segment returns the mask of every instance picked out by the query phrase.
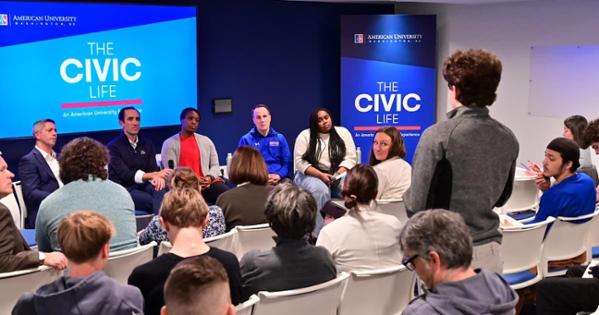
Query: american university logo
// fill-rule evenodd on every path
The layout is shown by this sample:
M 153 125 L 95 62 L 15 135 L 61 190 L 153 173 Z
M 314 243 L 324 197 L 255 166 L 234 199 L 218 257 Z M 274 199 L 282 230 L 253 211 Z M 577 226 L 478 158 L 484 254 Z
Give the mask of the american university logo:
M 8 14 L 0 14 L 0 26 L 7 26 L 8 24 Z

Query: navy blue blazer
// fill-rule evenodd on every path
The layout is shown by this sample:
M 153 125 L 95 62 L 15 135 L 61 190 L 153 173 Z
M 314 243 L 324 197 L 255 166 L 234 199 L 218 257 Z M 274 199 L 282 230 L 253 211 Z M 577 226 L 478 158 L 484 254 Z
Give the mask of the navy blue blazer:
M 27 209 L 27 214 L 26 227 L 31 228 L 35 228 L 35 221 L 40 204 L 49 194 L 58 189 L 59 185 L 57 180 L 50 167 L 40 151 L 35 148 L 33 150 L 21 158 L 19 162 L 18 170 Z
M 132 147 L 124 133 L 121 133 L 119 136 L 109 142 L 107 146 L 110 152 L 109 175 L 109 179 L 127 188 L 136 185 L 134 179 L 135 173 L 139 170 L 146 172 L 154 172 L 160 170 L 156 162 L 154 146 L 151 141 L 138 136 L 138 143 L 136 149 Z

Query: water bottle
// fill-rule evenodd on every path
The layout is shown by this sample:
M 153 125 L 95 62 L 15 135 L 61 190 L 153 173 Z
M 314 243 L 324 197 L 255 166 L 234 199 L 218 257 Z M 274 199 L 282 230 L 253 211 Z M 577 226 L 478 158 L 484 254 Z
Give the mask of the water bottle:
M 361 163 L 362 159 L 362 153 L 360 147 L 357 147 L 356 150 L 356 163 L 359 164 Z
M 229 170 L 231 164 L 232 158 L 232 153 L 228 153 L 226 159 L 226 163 L 225 174 L 225 178 L 228 178 Z

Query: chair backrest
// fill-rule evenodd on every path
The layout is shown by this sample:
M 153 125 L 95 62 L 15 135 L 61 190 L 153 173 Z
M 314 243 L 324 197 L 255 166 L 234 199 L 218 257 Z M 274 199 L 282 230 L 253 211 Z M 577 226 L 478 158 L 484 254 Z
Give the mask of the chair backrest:
M 13 190 L 17 199 L 17 201 L 19 205 L 21 217 L 21 228 L 25 228 L 25 222 L 24 224 L 25 219 L 27 216 L 27 209 L 24 198 L 21 181 L 15 181 L 17 182 L 13 182 Z
M 266 250 L 270 249 L 276 245 L 273 236 L 277 236 L 268 224 L 257 224 L 259 225 L 235 226 L 238 234 L 239 245 L 237 255 L 239 259 L 246 253 L 252 250 Z
M 535 178 L 532 176 L 521 176 L 514 179 L 512 194 L 508 200 L 502 208 L 505 213 L 522 211 L 525 210 L 529 210 L 537 207 L 539 203 L 539 191 L 535 183 Z
M 159 245 L 157 256 L 168 253 L 172 248 L 172 244 L 168 241 L 162 241 Z
M 545 276 L 551 276 L 547 269 L 547 262 L 552 261 L 563 260 L 573 258 L 588 252 L 587 242 L 587 238 L 590 226 L 593 221 L 599 212 L 596 211 L 590 214 L 572 218 L 558 217 L 547 234 L 544 242 L 542 256 L 543 271 Z M 582 223 L 572 221 L 585 220 L 590 220 Z M 591 258 L 587 256 L 587 261 Z
M 21 229 L 23 228 L 21 211 L 16 197 L 14 193 L 12 193 L 0 199 L 0 203 L 4 205 L 9 209 L 12 216 L 14 222 L 17 227 L 17 228 Z
M 377 208 L 380 212 L 397 217 L 402 224 L 406 223 L 408 219 L 406 210 L 405 205 L 402 199 L 389 199 L 385 200 L 381 199 L 376 201 L 378 206 Z
M 56 280 L 62 275 L 62 271 L 58 271 L 54 269 L 45 266 L 41 266 L 37 268 L 4 273 L 0 273 L 0 314 L 10 314 L 12 309 L 18 300 L 20 296 L 26 292 L 33 292 L 43 285 Z
M 314 315 L 327 315 L 336 314 L 341 298 L 349 276 L 347 273 L 342 273 L 335 279 L 321 284 L 300 289 L 275 292 L 268 292 L 264 291 L 258 292 L 259 302 L 254 305 L 253 315 L 278 315 L 282 314 L 291 315 L 303 315 L 307 314 Z
M 153 259 L 153 248 L 157 245 L 154 241 L 148 244 L 134 248 L 110 253 L 104 272 L 109 276 L 118 281 L 126 284 L 129 276 L 134 268 Z
M 260 299 L 255 295 L 251 295 L 248 300 L 240 304 L 235 307 L 236 311 L 236 315 L 252 315 L 253 309 L 255 304 L 259 302 Z
M 343 315 L 382 314 L 400 314 L 410 301 L 412 296 L 415 279 L 415 273 L 408 270 L 405 266 L 401 265 L 400 266 L 364 272 L 352 272 L 344 292 L 338 314 Z
M 504 262 L 503 267 L 503 274 L 519 272 L 528 270 L 536 266 L 540 266 L 542 244 L 547 225 L 556 219 L 550 216 L 547 220 L 533 224 L 520 226 L 506 227 L 502 229 L 503 237 L 501 245 L 501 251 Z M 542 272 L 539 268 L 538 272 Z
M 589 248 L 590 249 L 592 249 L 592 247 L 598 247 L 599 245 L 599 218 L 595 218 L 591 221 L 591 225 L 589 229 L 587 240 Z M 595 211 L 599 211 L 599 205 L 598 205 Z
M 239 257 L 238 255 L 239 249 L 238 231 L 236 229 L 232 229 L 232 230 L 226 233 L 219 235 L 203 239 L 208 246 L 218 248 L 232 253 Z

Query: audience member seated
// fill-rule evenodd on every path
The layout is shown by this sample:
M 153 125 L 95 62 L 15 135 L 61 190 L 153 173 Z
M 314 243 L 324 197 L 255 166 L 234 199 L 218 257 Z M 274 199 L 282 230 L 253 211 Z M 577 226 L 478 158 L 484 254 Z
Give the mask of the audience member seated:
M 211 248 L 203 242 L 203 229 L 207 221 L 208 208 L 200 193 L 195 189 L 183 188 L 185 189 L 174 189 L 165 194 L 161 208 L 161 224 L 167 232 L 173 246 L 170 252 L 159 256 L 153 260 L 135 268 L 129 277 L 128 283 L 139 288 L 144 296 L 144 314 L 149 315 L 159 314 L 164 302 L 163 287 L 170 272 L 178 263 L 189 257 L 206 256 L 213 257 L 223 264 L 228 274 L 231 298 L 234 304 L 241 302 L 241 285 L 239 265 L 237 258 L 231 253 L 215 248 Z
M 265 205 L 268 195 L 273 187 L 267 184 L 268 178 L 267 167 L 260 153 L 255 149 L 248 146 L 237 148 L 231 161 L 229 171 L 229 180 L 236 184 L 237 187 L 225 192 L 219 196 L 216 203 L 223 211 L 225 218 L 227 231 L 238 225 L 249 225 L 265 223 L 266 219 L 264 213 Z
M 599 307 L 599 265 L 589 268 L 593 278 L 582 278 L 586 268 L 575 267 L 569 269 L 565 277 L 554 277 L 546 278 L 537 284 L 536 295 L 536 314 L 551 315 L 570 315 L 581 314 L 577 312 L 589 312 L 583 314 L 589 314 L 594 311 Z
M 285 183 L 276 187 L 268 199 L 265 212 L 270 226 L 276 234 L 276 247 L 266 251 L 251 251 L 244 255 L 241 261 L 241 266 L 243 293 L 245 299 L 259 291 L 279 291 L 302 288 L 332 280 L 336 277 L 336 269 L 330 253 L 324 248 L 314 246 L 308 243 L 308 237 L 314 228 L 316 212 L 316 204 L 310 193 L 289 183 Z
M 346 172 L 356 164 L 356 149 L 350 132 L 344 127 L 334 127 L 330 113 L 326 108 L 316 107 L 309 117 L 309 128 L 302 131 L 296 139 L 294 150 L 294 163 L 296 172 L 294 182 L 299 186 L 308 190 L 316 200 L 317 210 L 321 209 L 332 196 L 338 196 L 339 190 L 339 182 L 335 181 L 333 177 Z M 323 221 L 320 216 L 316 216 L 315 235 L 319 232 L 323 225 Z
M 540 200 L 539 209 L 534 219 L 531 223 L 542 222 L 549 216 L 556 217 L 560 216 L 567 217 L 574 217 L 591 213 L 595 210 L 596 196 L 595 186 L 592 180 L 587 174 L 575 173 L 579 165 L 579 147 L 574 141 L 563 138 L 556 138 L 549 143 L 545 151 L 545 157 L 543 161 L 543 168 L 542 172 L 538 166 L 533 165 L 533 170 L 537 172 L 537 182 L 541 190 L 545 190 Z M 549 187 L 550 176 L 556 179 L 553 186 Z
M 71 141 L 64 146 L 59 160 L 60 168 L 60 178 L 65 185 L 49 195 L 41 204 L 36 223 L 36 238 L 39 250 L 44 251 L 60 250 L 56 237 L 57 229 L 61 220 L 73 211 L 87 209 L 99 212 L 108 218 L 116 228 L 116 236 L 111 239 L 110 250 L 116 251 L 137 246 L 136 225 L 134 210 L 134 204 L 128 192 L 121 186 L 109 180 L 107 168 L 108 160 L 108 150 L 100 143 L 90 138 L 82 137 Z
M 216 236 L 225 233 L 226 228 L 224 216 L 221 208 L 215 205 L 208 206 L 208 221 L 206 225 L 203 229 L 203 237 L 206 238 Z M 191 169 L 186 167 L 179 167 L 175 169 L 174 174 L 171 180 L 171 189 L 180 189 L 187 188 L 194 189 L 200 192 L 200 184 L 199 179 Z M 139 233 L 139 241 L 142 246 L 155 240 L 159 244 L 163 241 L 169 241 L 167 232 L 165 231 L 160 222 L 160 216 L 154 216 L 146 228 Z
M 143 210 L 152 213 L 157 214 L 163 197 L 165 192 L 165 180 L 172 175 L 172 170 L 167 168 L 160 170 L 156 162 L 154 146 L 150 140 L 143 137 L 139 136 L 140 126 L 140 113 L 135 107 L 125 107 L 120 110 L 118 115 L 119 123 L 122 129 L 122 134 L 109 142 L 107 146 L 110 152 L 109 174 L 109 178 L 113 181 L 125 187 L 130 193 L 135 205 L 135 210 Z
M 202 194 L 205 200 L 210 204 L 214 204 L 219 195 L 229 189 L 220 175 L 219 161 L 216 148 L 211 140 L 207 137 L 196 133 L 198 127 L 200 122 L 200 115 L 196 108 L 186 108 L 180 113 L 181 128 L 180 132 L 165 140 L 162 146 L 161 155 L 163 165 L 170 167 L 185 166 L 191 168 L 199 178 L 202 188 Z
M 255 126 L 246 134 L 240 138 L 238 147 L 247 146 L 251 146 L 258 150 L 264 159 L 268 169 L 268 183 L 272 185 L 276 185 L 283 179 L 290 177 L 291 157 L 289 146 L 284 135 L 271 128 L 271 115 L 270 108 L 264 104 L 258 104 L 253 107 L 252 112 L 252 120 Z
M 325 226 L 318 237 L 316 245 L 325 247 L 332 255 L 338 270 L 342 271 L 369 270 L 400 265 L 401 261 L 401 253 L 399 245 L 399 235 L 401 228 L 401 224 L 397 217 L 377 212 L 375 199 L 377 195 L 378 183 L 377 176 L 373 168 L 369 165 L 359 164 L 350 170 L 345 180 L 342 194 L 345 199 L 345 206 L 348 210 L 348 214 Z
M 377 199 L 402 199 L 405 192 L 409 187 L 411 182 L 411 166 L 403 159 L 406 155 L 406 151 L 403 139 L 399 131 L 394 127 L 384 127 L 377 130 L 374 137 L 372 148 L 369 160 L 369 165 L 373 166 L 378 176 L 379 183 Z
M 459 214 L 445 210 L 430 210 L 416 213 L 406 224 L 401 233 L 400 240 L 404 256 L 402 262 L 409 270 L 415 270 L 418 276 L 428 289 L 426 293 L 415 298 L 404 311 L 403 315 L 420 314 L 455 314 L 472 315 L 487 314 L 500 315 L 515 314 L 515 307 L 519 297 L 498 274 L 482 269 L 473 270 L 471 266 L 473 254 L 473 242 L 468 228 Z
M 142 314 L 143 298 L 139 290 L 132 286 L 122 284 L 108 276 L 102 271 L 106 265 L 109 254 L 109 242 L 114 233 L 114 228 L 108 219 L 99 213 L 90 211 L 79 211 L 70 214 L 61 222 L 58 231 L 58 241 L 69 262 L 68 276 L 63 276 L 57 280 L 41 287 L 34 293 L 25 293 L 19 300 L 13 310 L 12 315 L 53 314 L 118 314 L 123 315 Z
M 33 123 L 33 135 L 35 139 L 35 145 L 34 149 L 20 159 L 18 169 L 22 187 L 25 204 L 27 208 L 27 215 L 24 227 L 34 229 L 38 210 L 41 202 L 51 193 L 63 185 L 59 177 L 59 165 L 56 154 L 53 150 L 57 140 L 57 131 L 55 123 L 52 119 L 43 119 Z
M 67 264 L 67 260 L 63 254 L 59 252 L 42 253 L 35 250 L 31 250 L 23 238 L 15 224 L 9 209 L 0 202 L 0 272 L 9 272 L 22 269 L 33 268 L 41 265 L 45 265 L 59 269 L 64 269 Z M 0 199 L 1 199 L 13 193 L 12 186 L 12 179 L 14 175 L 9 168 L 0 154 Z
M 590 122 L 584 132 L 583 137 L 584 147 L 591 147 L 595 152 L 595 154 L 599 155 L 599 119 L 597 119 L 591 122 Z M 597 188 L 597 198 L 599 201 L 599 185 Z
M 161 315 L 187 315 L 191 314 L 220 315 L 235 315 L 235 309 L 231 302 L 228 282 L 229 280 L 226 271 L 220 262 L 213 258 L 208 256 L 200 256 L 187 259 L 177 264 L 170 274 L 166 281 L 164 288 L 164 296 L 165 304 L 161 310 Z
M 587 119 L 585 117 L 578 115 L 574 115 L 564 119 L 564 124 L 563 137 L 567 139 L 572 140 L 580 147 L 580 166 L 577 171 L 578 172 L 588 174 L 597 186 L 598 178 L 597 170 L 593 164 L 592 165 L 591 151 L 589 147 L 585 145 L 583 138 L 584 131 L 588 125 Z

